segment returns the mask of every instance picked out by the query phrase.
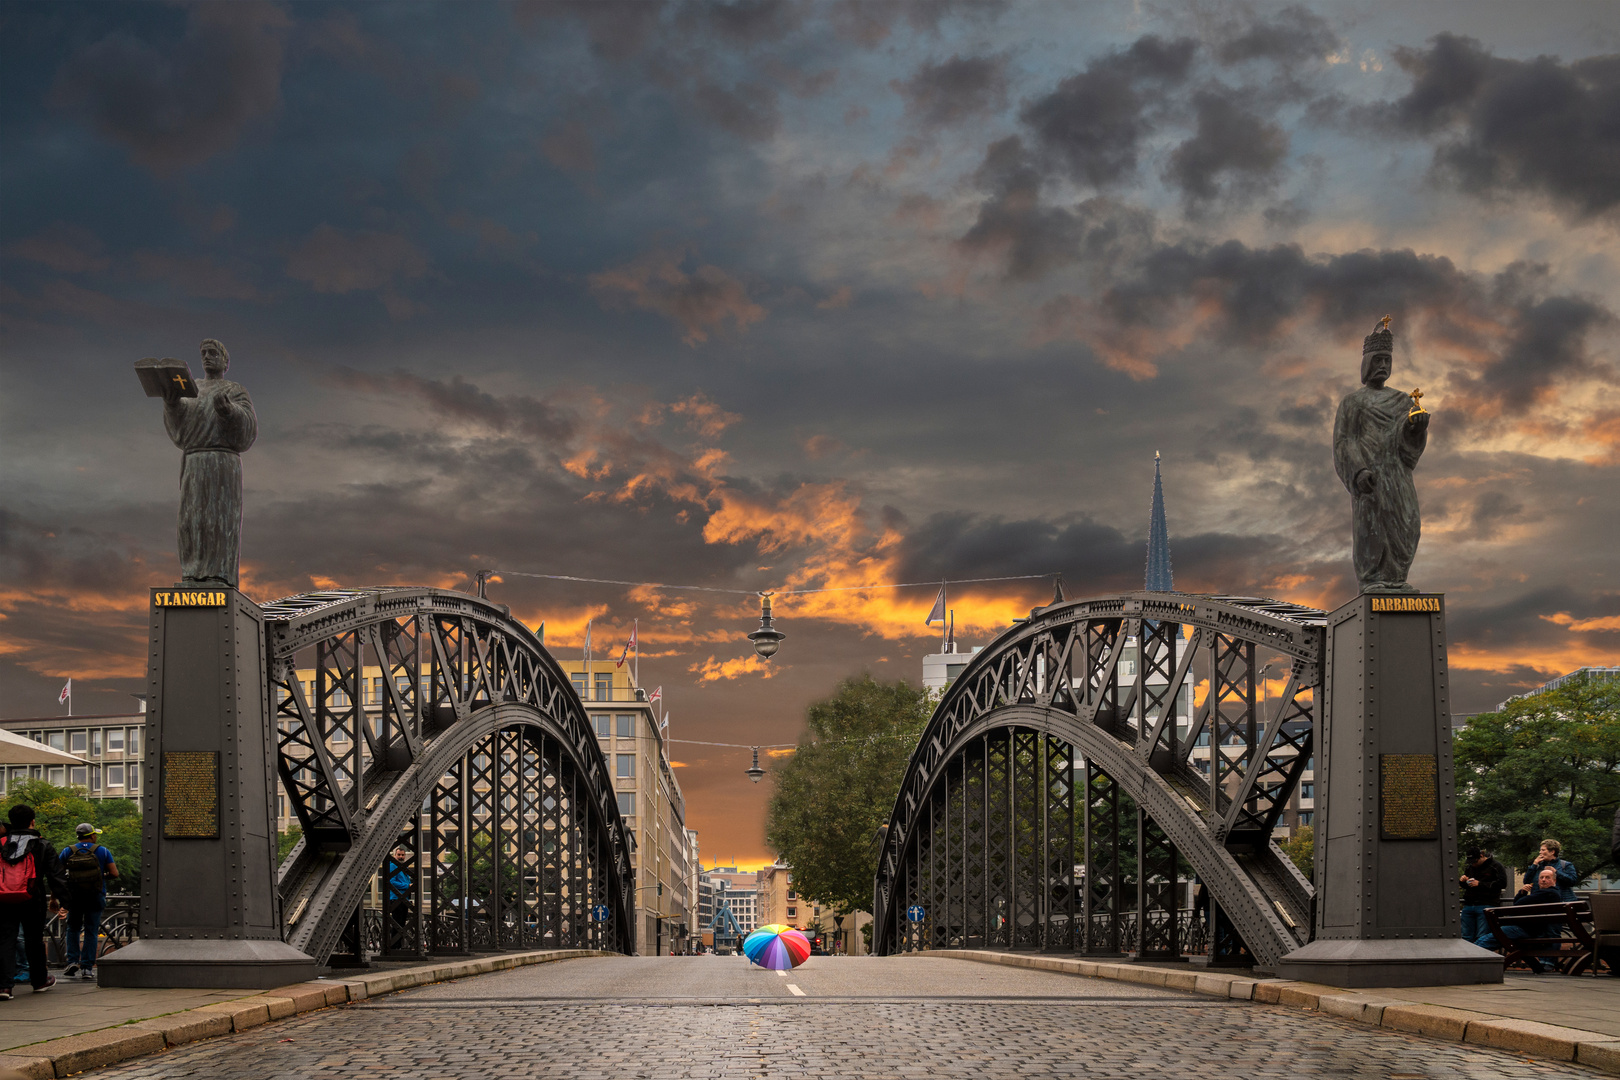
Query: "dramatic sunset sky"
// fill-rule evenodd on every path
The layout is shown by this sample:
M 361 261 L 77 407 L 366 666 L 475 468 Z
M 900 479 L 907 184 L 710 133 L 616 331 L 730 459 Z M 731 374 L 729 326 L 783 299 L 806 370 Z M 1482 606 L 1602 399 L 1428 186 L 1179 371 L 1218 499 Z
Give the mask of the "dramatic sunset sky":
M 0 5 L 0 715 L 50 715 L 70 675 L 76 712 L 123 711 L 142 684 L 147 586 L 174 582 L 178 455 L 130 368 L 142 356 L 196 357 L 202 337 L 222 338 L 259 412 L 259 442 L 245 457 L 244 590 L 260 601 L 329 585 L 422 584 L 467 589 L 478 567 L 744 589 L 1063 572 L 1069 597 L 1141 588 L 1154 452 L 1162 450 L 1176 586 L 1336 606 L 1351 597 L 1348 497 L 1331 470 L 1334 403 L 1357 383 L 1361 340 L 1382 314 L 1394 316 L 1397 387 L 1421 386 L 1434 417 L 1417 480 L 1425 527 L 1412 581 L 1448 595 L 1454 708 L 1469 713 L 1578 665 L 1620 662 L 1620 4 L 1341 3 L 1295 6 L 1211 3 L 35 4 Z M 808 704 L 853 672 L 918 681 L 932 589 L 790 597 L 777 609 L 788 640 L 768 668 L 751 658 L 749 597 L 504 579 L 490 588 L 564 657 L 578 657 L 586 619 L 614 646 L 640 618 L 644 683 L 664 686 L 675 739 L 793 743 Z M 768 783 L 748 784 L 746 751 L 675 744 L 704 858 L 759 862 Z M 1051 593 L 1040 581 L 961 588 L 952 598 L 963 645 L 981 644 Z

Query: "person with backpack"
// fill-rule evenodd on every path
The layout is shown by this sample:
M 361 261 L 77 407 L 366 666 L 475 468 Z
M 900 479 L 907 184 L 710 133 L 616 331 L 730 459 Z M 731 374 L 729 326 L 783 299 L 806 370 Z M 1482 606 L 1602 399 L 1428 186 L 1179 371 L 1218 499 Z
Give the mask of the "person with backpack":
M 9 810 L 9 829 L 0 844 L 0 1000 L 11 1000 L 16 963 L 19 927 L 23 934 L 31 984 L 35 993 L 47 991 L 55 985 L 55 977 L 48 973 L 43 931 L 48 914 L 55 912 L 67 893 L 67 881 L 53 850 L 33 827 L 35 818 L 33 808 L 18 803 Z
M 87 821 L 76 826 L 77 841 L 60 852 L 60 862 L 67 879 L 66 966 L 63 977 L 72 977 L 77 973 L 85 982 L 94 980 L 101 922 L 106 903 L 106 879 L 119 877 L 113 854 L 95 842 L 99 831 Z

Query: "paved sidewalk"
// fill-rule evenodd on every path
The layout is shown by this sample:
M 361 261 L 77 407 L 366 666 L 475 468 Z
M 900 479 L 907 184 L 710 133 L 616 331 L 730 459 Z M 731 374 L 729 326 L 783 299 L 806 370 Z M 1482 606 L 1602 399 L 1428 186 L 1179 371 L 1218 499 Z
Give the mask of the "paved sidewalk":
M 1502 984 L 1456 986 L 1349 989 L 1227 971 L 1216 973 L 1189 964 L 1161 965 L 1093 961 L 1052 955 L 956 950 L 937 950 L 911 954 L 1018 967 L 1185 990 L 1264 1003 L 1294 1006 L 1372 1025 L 1446 1039 L 1531 1053 L 1556 1060 L 1577 1061 L 1609 1073 L 1620 1074 L 1620 979 L 1612 977 L 1508 974 Z
M 557 960 L 608 955 L 592 950 L 544 950 L 435 962 L 373 964 L 370 968 L 336 972 L 317 980 L 265 991 L 113 988 L 58 977 L 57 986 L 41 994 L 20 983 L 11 1002 L 0 1001 L 0 1080 L 49 1080 L 201 1040 L 247 1030 L 269 1021 L 409 988 Z

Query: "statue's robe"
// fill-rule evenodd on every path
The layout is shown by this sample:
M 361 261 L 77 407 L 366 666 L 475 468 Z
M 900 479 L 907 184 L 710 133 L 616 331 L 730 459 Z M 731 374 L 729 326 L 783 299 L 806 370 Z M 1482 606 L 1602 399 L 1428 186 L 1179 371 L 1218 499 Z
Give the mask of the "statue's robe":
M 1362 591 L 1408 590 L 1407 577 L 1421 536 L 1419 507 L 1412 473 L 1426 445 L 1427 429 L 1407 422 L 1414 402 L 1410 394 L 1387 387 L 1364 386 L 1342 399 L 1336 416 L 1333 445 L 1336 473 L 1353 497 L 1353 563 Z M 1362 470 L 1370 470 L 1374 478 L 1373 491 L 1363 494 L 1354 483 Z
M 225 379 L 205 379 L 198 383 L 198 397 L 174 399 L 165 403 L 165 427 L 174 444 L 184 451 L 180 482 L 181 496 L 178 522 L 178 550 L 184 582 L 218 582 L 234 587 L 238 585 L 242 508 L 242 480 L 239 454 L 252 446 L 257 432 L 256 418 L 249 395 L 241 385 Z M 215 400 L 223 397 L 227 405 L 223 416 L 217 409 Z

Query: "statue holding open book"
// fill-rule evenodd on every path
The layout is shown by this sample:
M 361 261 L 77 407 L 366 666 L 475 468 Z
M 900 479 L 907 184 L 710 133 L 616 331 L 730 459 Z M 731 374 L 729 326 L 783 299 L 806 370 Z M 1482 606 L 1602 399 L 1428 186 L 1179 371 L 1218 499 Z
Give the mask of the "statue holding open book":
M 183 451 L 178 529 L 178 549 L 183 581 L 238 586 L 242 513 L 242 474 L 239 454 L 253 446 L 257 431 L 256 416 L 248 392 L 239 384 L 224 378 L 230 356 L 221 342 L 207 338 L 200 347 L 205 379 L 194 382 L 186 362 L 170 358 L 140 360 L 135 367 L 148 396 L 163 398 L 165 428 L 172 441 Z

